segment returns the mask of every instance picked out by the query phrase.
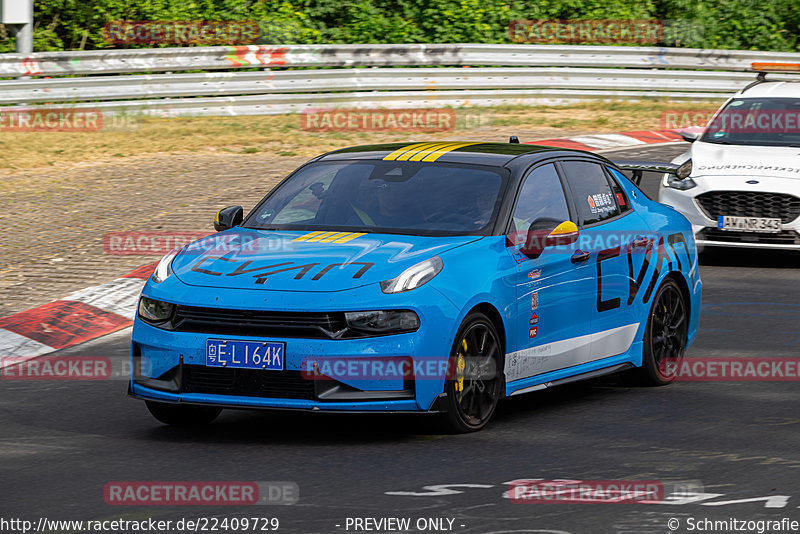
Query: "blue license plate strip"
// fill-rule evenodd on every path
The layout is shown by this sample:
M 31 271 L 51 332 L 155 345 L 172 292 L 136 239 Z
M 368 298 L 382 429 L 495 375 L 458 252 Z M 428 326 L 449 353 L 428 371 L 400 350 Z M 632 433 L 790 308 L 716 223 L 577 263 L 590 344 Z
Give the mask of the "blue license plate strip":
M 275 370 L 283 370 L 285 358 L 285 343 L 270 341 L 248 341 L 213 339 L 207 339 L 206 344 L 206 366 L 211 367 L 241 368 L 248 369 Z

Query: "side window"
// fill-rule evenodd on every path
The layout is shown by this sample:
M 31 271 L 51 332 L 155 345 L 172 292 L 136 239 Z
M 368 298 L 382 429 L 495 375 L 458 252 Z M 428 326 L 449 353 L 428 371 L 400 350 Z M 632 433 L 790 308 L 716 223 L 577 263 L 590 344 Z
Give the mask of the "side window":
M 616 199 L 603 169 L 599 164 L 580 161 L 564 161 L 563 165 L 572 190 L 573 198 L 580 220 L 580 225 L 587 225 L 597 223 L 611 218 L 620 214 Z
M 606 170 L 611 177 L 610 180 L 612 190 L 615 196 L 620 213 L 624 213 L 631 209 L 627 197 L 618 182 L 618 180 L 627 178 L 612 170 L 613 169 L 606 168 Z
M 511 232 L 526 232 L 535 221 L 543 229 L 552 229 L 562 222 L 570 220 L 570 216 L 564 192 L 556 170 L 554 164 L 547 164 L 536 168 L 528 174 L 519 195 L 513 214 Z M 519 240 L 523 239 L 520 234 Z

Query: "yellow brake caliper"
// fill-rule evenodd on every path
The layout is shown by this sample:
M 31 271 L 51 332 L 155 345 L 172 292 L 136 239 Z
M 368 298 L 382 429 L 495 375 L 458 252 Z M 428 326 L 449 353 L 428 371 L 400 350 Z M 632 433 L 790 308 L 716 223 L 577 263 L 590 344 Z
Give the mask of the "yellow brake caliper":
M 464 354 L 467 350 L 467 345 L 466 340 L 462 340 L 462 346 L 457 355 L 456 374 L 456 378 L 455 389 L 457 393 L 463 392 L 463 386 L 464 378 L 463 374 L 465 369 L 465 363 Z M 461 402 L 461 397 L 458 397 L 459 403 Z

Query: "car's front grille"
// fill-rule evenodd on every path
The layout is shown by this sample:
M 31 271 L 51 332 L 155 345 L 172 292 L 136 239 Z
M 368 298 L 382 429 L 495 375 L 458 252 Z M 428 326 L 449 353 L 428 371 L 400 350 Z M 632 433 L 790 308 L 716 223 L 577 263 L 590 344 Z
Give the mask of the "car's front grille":
M 314 400 L 314 382 L 303 377 L 300 371 L 283 370 L 279 371 L 270 371 L 246 369 L 222 368 L 216 368 L 199 365 L 184 365 L 182 369 L 181 386 L 181 393 L 196 393 L 247 396 L 269 398 L 301 399 Z
M 733 191 L 710 191 L 697 196 L 696 199 L 699 205 L 708 217 L 714 220 L 721 216 L 780 218 L 785 225 L 800 216 L 800 198 L 788 194 L 759 192 Z
M 286 312 L 238 310 L 218 308 L 207 308 L 184 306 L 178 305 L 171 323 L 171 329 L 175 331 L 201 333 L 216 335 L 233 335 L 262 337 L 329 339 L 337 337 L 337 333 L 348 328 L 343 312 Z
M 720 242 L 752 243 L 767 244 L 792 245 L 800 245 L 800 234 L 792 230 L 785 230 L 775 233 L 765 233 L 723 230 L 718 228 L 707 227 L 698 232 L 696 237 L 700 240 Z

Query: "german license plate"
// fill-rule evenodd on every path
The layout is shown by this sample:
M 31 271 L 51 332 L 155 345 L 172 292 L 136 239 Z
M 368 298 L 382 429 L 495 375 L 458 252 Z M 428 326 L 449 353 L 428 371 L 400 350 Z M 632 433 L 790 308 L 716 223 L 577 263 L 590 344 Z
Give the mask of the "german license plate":
M 213 367 L 241 368 L 250 369 L 275 370 L 283 370 L 285 357 L 285 343 L 268 341 L 247 341 L 212 339 L 208 339 L 206 343 L 206 366 Z
M 776 233 L 781 231 L 781 218 L 775 218 L 749 217 L 727 216 L 718 216 L 718 229 L 727 230 L 753 232 L 763 232 Z

